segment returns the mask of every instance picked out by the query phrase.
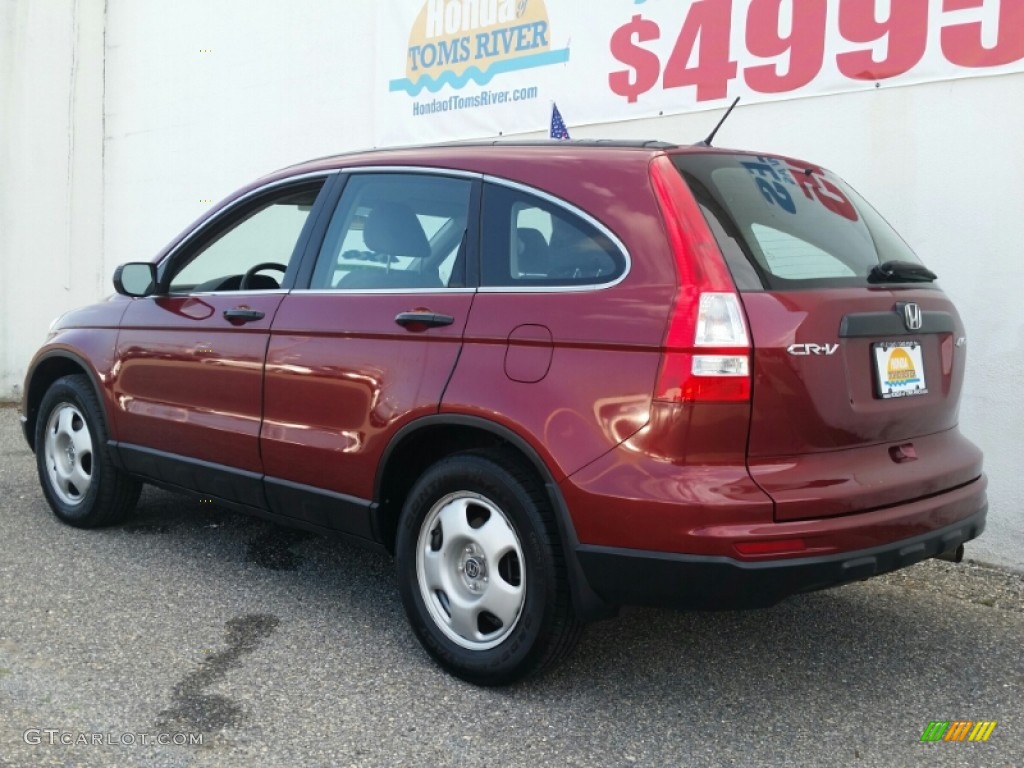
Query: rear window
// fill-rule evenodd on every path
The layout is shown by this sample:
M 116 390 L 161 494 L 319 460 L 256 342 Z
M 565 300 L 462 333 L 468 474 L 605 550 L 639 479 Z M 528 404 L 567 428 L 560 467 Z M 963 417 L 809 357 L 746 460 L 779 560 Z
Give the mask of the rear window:
M 771 156 L 710 154 L 673 156 L 673 160 L 695 196 L 741 290 L 812 288 L 831 286 L 865 284 L 872 267 L 890 260 L 918 262 L 917 257 L 886 221 L 851 188 L 828 171 L 795 161 Z

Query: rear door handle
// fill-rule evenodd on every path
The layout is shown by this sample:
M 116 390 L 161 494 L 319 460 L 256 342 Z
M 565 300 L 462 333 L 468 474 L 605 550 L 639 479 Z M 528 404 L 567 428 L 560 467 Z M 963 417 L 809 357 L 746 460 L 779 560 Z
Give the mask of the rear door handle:
M 425 311 L 412 311 L 398 314 L 395 319 L 396 323 L 413 331 L 417 326 L 428 327 L 441 327 L 453 324 L 455 320 L 453 316 Z
M 260 310 L 236 308 L 224 310 L 223 314 L 224 318 L 234 323 L 244 323 L 264 319 L 265 313 Z

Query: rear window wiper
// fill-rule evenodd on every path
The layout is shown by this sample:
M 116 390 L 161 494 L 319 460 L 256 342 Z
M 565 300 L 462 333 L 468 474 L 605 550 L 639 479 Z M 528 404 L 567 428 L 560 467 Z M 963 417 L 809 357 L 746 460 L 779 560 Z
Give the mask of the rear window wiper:
M 867 278 L 869 283 L 912 282 L 931 282 L 938 278 L 936 274 L 919 263 L 892 260 L 877 265 L 872 268 Z

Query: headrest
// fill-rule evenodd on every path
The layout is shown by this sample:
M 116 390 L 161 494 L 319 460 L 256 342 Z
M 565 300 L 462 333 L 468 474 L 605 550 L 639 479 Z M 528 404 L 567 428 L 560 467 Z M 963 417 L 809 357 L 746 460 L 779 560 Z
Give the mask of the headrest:
M 363 233 L 363 238 L 367 247 L 377 253 L 416 258 L 427 258 L 430 254 L 429 243 L 416 215 L 405 204 L 385 202 L 374 206 L 367 219 Z
M 520 253 L 543 251 L 547 250 L 548 244 L 540 230 L 533 228 L 518 228 L 516 232 L 520 248 Z

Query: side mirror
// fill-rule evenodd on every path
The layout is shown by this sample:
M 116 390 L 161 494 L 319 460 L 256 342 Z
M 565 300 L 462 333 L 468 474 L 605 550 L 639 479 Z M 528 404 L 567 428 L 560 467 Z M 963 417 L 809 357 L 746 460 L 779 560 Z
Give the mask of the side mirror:
M 133 262 L 120 265 L 116 269 L 113 276 L 113 282 L 115 289 L 119 294 L 131 297 L 144 297 L 150 295 L 156 290 L 157 282 L 157 273 L 155 264 L 147 262 Z

